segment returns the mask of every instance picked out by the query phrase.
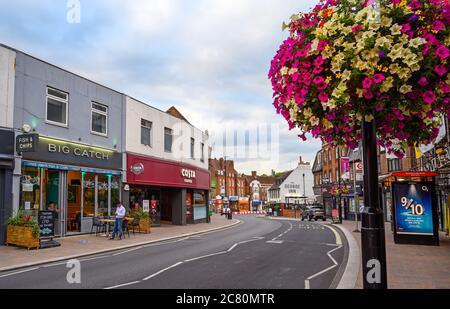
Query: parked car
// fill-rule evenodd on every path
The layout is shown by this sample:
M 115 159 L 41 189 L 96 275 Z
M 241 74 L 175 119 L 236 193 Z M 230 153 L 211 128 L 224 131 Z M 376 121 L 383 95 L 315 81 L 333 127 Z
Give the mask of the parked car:
M 307 219 L 310 221 L 314 220 L 317 221 L 320 219 L 324 221 L 326 221 L 326 217 L 324 208 L 320 205 L 315 205 L 313 206 L 308 206 L 304 211 L 302 215 L 302 220 L 303 222 L 306 218 Z

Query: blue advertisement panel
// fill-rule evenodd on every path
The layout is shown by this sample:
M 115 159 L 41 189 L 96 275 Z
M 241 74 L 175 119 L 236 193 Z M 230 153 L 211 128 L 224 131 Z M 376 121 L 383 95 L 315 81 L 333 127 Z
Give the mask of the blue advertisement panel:
M 434 236 L 433 210 L 432 185 L 431 183 L 394 183 L 393 188 L 395 200 L 394 205 L 396 213 L 396 226 L 397 234 L 414 235 L 421 235 Z

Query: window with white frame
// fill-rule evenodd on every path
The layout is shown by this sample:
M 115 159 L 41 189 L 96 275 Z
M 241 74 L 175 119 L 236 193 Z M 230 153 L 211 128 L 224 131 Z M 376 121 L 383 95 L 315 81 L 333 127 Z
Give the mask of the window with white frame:
M 92 133 L 101 135 L 106 136 L 108 135 L 108 107 L 105 105 L 94 102 L 92 102 L 91 105 L 91 131 Z
M 63 126 L 68 126 L 68 111 L 69 97 L 68 93 L 58 90 L 53 88 L 47 87 L 46 100 L 46 120 L 48 123 Z
M 148 121 L 144 119 L 141 119 L 141 144 L 147 146 L 152 147 L 152 141 L 151 137 L 152 129 L 152 122 Z
M 164 131 L 164 148 L 165 152 L 172 152 L 172 143 L 173 141 L 172 130 L 168 128 L 165 128 Z

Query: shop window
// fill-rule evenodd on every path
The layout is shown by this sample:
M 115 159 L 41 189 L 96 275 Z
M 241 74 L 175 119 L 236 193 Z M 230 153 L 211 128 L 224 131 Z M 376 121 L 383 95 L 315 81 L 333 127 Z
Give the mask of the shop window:
M 95 134 L 104 135 L 102 136 L 107 136 L 108 132 L 108 107 L 104 105 L 98 103 L 92 102 L 91 107 L 91 132 Z
M 46 120 L 48 123 L 63 126 L 68 126 L 68 102 L 69 104 L 68 94 L 64 92 L 48 87 L 47 86 L 46 105 Z
M 94 217 L 95 213 L 95 175 L 91 174 L 84 174 L 83 179 L 83 210 L 85 216 L 88 217 Z
M 151 135 L 152 127 L 152 122 L 142 119 L 141 120 L 141 144 L 147 146 L 152 147 Z
M 164 148 L 165 152 L 172 152 L 172 151 L 173 133 L 171 129 L 167 128 L 165 128 L 164 131 Z
M 108 210 L 108 189 L 109 185 L 108 180 L 108 176 L 100 176 L 99 174 L 98 179 L 98 207 L 97 214 L 100 216 L 109 216 L 110 214 Z
M 121 182 L 121 178 L 118 176 L 113 176 L 111 179 L 111 207 L 116 207 L 117 204 L 121 201 L 120 194 Z M 124 205 L 125 207 L 128 205 Z
M 207 206 L 206 195 L 205 191 L 194 191 L 194 220 L 199 220 L 208 218 L 207 217 Z
M 20 210 L 27 214 L 32 216 L 37 217 L 37 213 L 40 208 L 40 192 L 41 174 L 41 170 L 37 168 L 31 167 L 23 167 L 21 181 Z

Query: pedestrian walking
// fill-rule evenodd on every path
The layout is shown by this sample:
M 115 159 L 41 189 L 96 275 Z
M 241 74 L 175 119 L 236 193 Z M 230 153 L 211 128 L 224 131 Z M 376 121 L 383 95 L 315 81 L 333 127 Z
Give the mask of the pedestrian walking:
M 120 240 L 124 239 L 123 238 L 123 222 L 126 214 L 126 210 L 124 206 L 123 206 L 121 202 L 120 201 L 117 205 L 117 207 L 115 215 L 116 215 L 115 220 L 114 228 L 112 236 L 110 240 L 115 240 L 117 234 L 120 233 Z
M 272 208 L 269 208 L 269 217 L 273 216 L 273 212 Z

